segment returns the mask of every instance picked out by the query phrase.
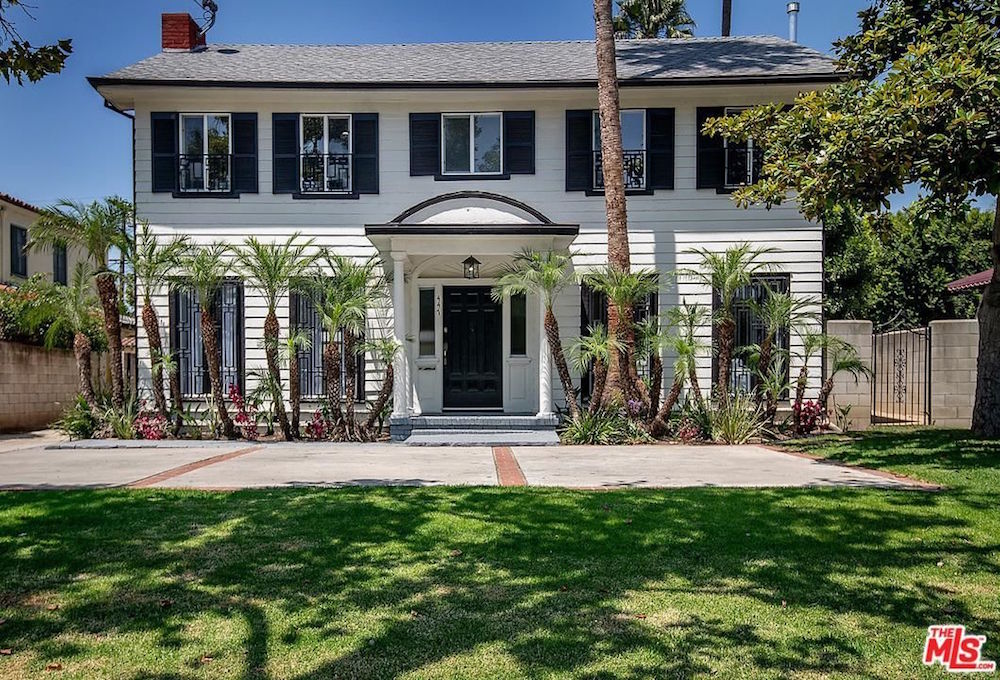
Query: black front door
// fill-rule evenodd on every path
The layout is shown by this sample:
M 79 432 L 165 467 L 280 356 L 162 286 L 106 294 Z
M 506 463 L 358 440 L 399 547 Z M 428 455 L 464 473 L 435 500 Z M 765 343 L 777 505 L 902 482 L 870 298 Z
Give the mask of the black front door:
M 489 287 L 446 287 L 443 292 L 445 300 L 444 317 L 444 387 L 443 404 L 445 408 L 502 408 L 502 326 L 501 305 L 491 300 Z

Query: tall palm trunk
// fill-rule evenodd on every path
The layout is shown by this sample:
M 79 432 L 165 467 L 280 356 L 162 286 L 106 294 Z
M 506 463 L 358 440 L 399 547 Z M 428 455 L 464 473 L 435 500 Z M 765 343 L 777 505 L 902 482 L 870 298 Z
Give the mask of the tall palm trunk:
M 718 324 L 719 336 L 717 398 L 721 404 L 728 404 L 730 384 L 730 365 L 734 343 L 735 323 L 730 319 L 724 319 Z
M 211 391 L 216 407 L 218 419 L 222 426 L 222 433 L 224 437 L 231 438 L 235 437 L 235 427 L 226 407 L 223 390 L 221 374 L 219 344 L 212 310 L 201 308 L 200 321 L 204 347 L 206 353 L 208 365 Z
M 601 407 L 602 403 L 602 397 L 605 386 L 608 373 L 607 364 L 601 361 L 595 361 L 593 369 L 594 373 L 594 382 L 591 394 L 591 400 L 587 411 L 591 415 L 595 414 Z
M 692 360 L 688 373 L 688 377 L 690 385 L 690 389 L 695 400 L 699 407 L 704 407 L 704 402 L 697 374 L 697 368 Z
M 612 0 L 594 0 L 599 117 L 600 121 L 601 151 L 607 223 L 608 262 L 610 266 L 624 272 L 630 271 L 630 251 L 627 227 L 627 215 L 623 168 L 623 154 L 620 119 L 620 107 L 612 10 Z M 611 356 L 604 396 L 613 399 L 617 394 L 627 398 L 626 393 L 633 391 L 625 385 L 633 378 L 626 359 L 634 355 L 634 334 L 631 340 L 633 354 L 625 350 L 626 365 L 622 366 L 621 356 Z M 608 335 L 624 345 L 630 342 L 620 327 L 624 322 L 609 301 L 608 316 Z
M 650 362 L 649 414 L 657 413 L 659 408 L 662 388 L 663 370 L 663 366 L 662 359 L 657 351 L 651 356 Z
M 805 360 L 801 368 L 797 379 L 793 415 L 793 419 L 795 431 L 798 432 L 801 424 L 801 410 L 808 381 L 808 360 Z
M 292 435 L 296 438 L 300 437 L 300 421 L 301 399 L 300 373 L 297 353 L 292 352 L 289 357 L 289 388 L 290 398 L 291 420 L 290 426 Z
M 92 382 L 92 364 L 91 360 L 92 350 L 90 339 L 81 331 L 74 334 L 74 341 L 73 345 L 79 373 L 79 388 L 90 409 L 96 413 L 97 409 L 97 402 Z
M 281 382 L 278 348 L 280 326 L 275 311 L 270 309 L 265 319 L 264 332 L 265 350 L 268 370 L 273 389 L 275 393 L 272 398 L 274 411 L 284 438 L 287 442 L 292 440 L 292 432 L 284 406 L 283 392 Z
M 972 421 L 972 431 L 978 436 L 995 438 L 1000 437 L 1000 408 L 996 408 L 1000 401 L 1000 198 L 998 198 L 995 210 L 991 252 L 994 266 L 994 274 L 983 294 L 977 313 L 979 324 L 979 350 L 977 364 L 977 386 Z
M 356 340 L 354 333 L 344 329 L 344 336 L 345 394 L 345 431 L 349 439 L 354 438 L 357 425 L 355 411 L 356 391 L 357 387 L 356 380 L 357 357 L 355 348 Z
M 830 375 L 824 382 L 818 398 L 818 404 L 824 413 L 827 409 L 828 401 L 834 387 L 834 376 Z
M 394 367 L 392 362 L 388 362 L 386 366 L 384 380 L 379 394 L 369 414 L 365 424 L 365 429 L 370 432 L 387 404 L 392 394 L 394 383 Z
M 163 351 L 157 313 L 147 299 L 143 304 L 142 317 L 143 324 L 148 340 L 151 364 L 152 382 L 151 389 L 156 409 L 162 416 L 167 417 L 168 411 L 163 386 L 163 374 L 162 361 Z
M 117 290 L 112 272 L 106 271 L 97 275 L 96 282 L 103 311 L 105 331 L 108 340 L 109 350 L 109 362 L 111 374 L 112 390 L 112 405 L 119 410 L 124 409 L 124 392 L 120 314 Z
M 684 382 L 682 376 L 675 376 L 670 392 L 654 418 L 650 429 L 653 436 L 662 436 L 669 429 L 669 418 L 671 413 L 679 398 L 682 387 Z
M 324 344 L 324 364 L 326 384 L 326 391 L 328 406 L 332 411 L 335 425 L 340 428 L 343 424 L 343 417 L 341 409 L 341 391 L 340 348 L 339 343 L 335 340 Z M 335 338 L 335 333 L 330 335 Z
M 545 311 L 544 326 L 549 346 L 564 392 L 567 406 L 571 419 L 575 421 L 579 418 L 579 408 L 576 395 L 561 342 L 558 323 L 551 307 L 547 306 Z

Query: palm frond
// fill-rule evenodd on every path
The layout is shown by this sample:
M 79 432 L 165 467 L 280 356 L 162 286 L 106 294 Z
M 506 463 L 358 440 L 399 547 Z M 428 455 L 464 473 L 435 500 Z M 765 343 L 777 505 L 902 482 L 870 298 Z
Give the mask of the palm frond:
M 300 234 L 296 231 L 284 242 L 263 242 L 252 236 L 246 239 L 243 245 L 234 251 L 238 271 L 248 281 L 261 292 L 267 303 L 268 311 L 274 311 L 281 296 L 288 292 L 295 281 L 303 277 L 317 257 L 308 253 L 315 239 L 299 242 Z

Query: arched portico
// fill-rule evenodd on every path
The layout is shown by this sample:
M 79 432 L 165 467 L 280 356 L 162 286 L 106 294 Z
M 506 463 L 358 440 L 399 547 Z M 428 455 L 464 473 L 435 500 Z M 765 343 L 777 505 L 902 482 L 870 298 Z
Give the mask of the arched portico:
M 498 304 L 489 298 L 489 291 L 514 253 L 521 250 L 567 250 L 579 232 L 578 225 L 555 223 L 539 211 L 510 197 L 483 192 L 457 192 L 438 196 L 411 207 L 388 223 L 366 225 L 366 234 L 393 273 L 393 315 L 395 336 L 404 349 L 396 366 L 397 378 L 392 422 L 399 434 L 405 432 L 413 416 L 457 412 L 487 412 L 552 417 L 552 365 L 542 325 L 543 308 L 535 296 Z M 478 278 L 468 278 L 462 262 L 471 256 L 480 263 Z

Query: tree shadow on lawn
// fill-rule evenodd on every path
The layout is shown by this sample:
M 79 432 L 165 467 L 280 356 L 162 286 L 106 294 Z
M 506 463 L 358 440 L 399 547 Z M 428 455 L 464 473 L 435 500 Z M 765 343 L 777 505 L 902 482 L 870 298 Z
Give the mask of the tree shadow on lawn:
M 867 662 L 855 644 L 871 631 L 830 632 L 841 615 L 916 628 L 953 619 L 982 634 L 998 635 L 995 612 L 981 619 L 950 589 L 936 587 L 927 573 L 945 552 L 967 571 L 996 572 L 997 543 L 969 542 L 967 522 L 939 513 L 942 494 L 847 490 L 692 490 L 609 492 L 438 488 L 257 491 L 220 494 L 189 492 L 91 492 L 0 495 L 0 549 L 0 607 L 10 619 L 0 630 L 1 645 L 37 652 L 39 667 L 56 660 L 67 666 L 97 652 L 62 635 L 152 634 L 163 655 L 136 662 L 132 677 L 167 678 L 185 674 L 203 653 L 223 658 L 233 650 L 203 649 L 197 637 L 206 620 L 238 621 L 244 630 L 236 641 L 242 677 L 393 677 L 409 672 L 468 675 L 564 673 L 586 678 L 684 676 L 752 663 L 759 672 L 844 671 L 864 674 Z M 171 652 L 186 659 L 175 668 L 162 667 Z M 474 671 L 462 665 L 479 661 L 499 665 Z M 763 608 L 763 615 L 742 617 L 740 608 Z M 63 603 L 55 612 L 44 604 Z

